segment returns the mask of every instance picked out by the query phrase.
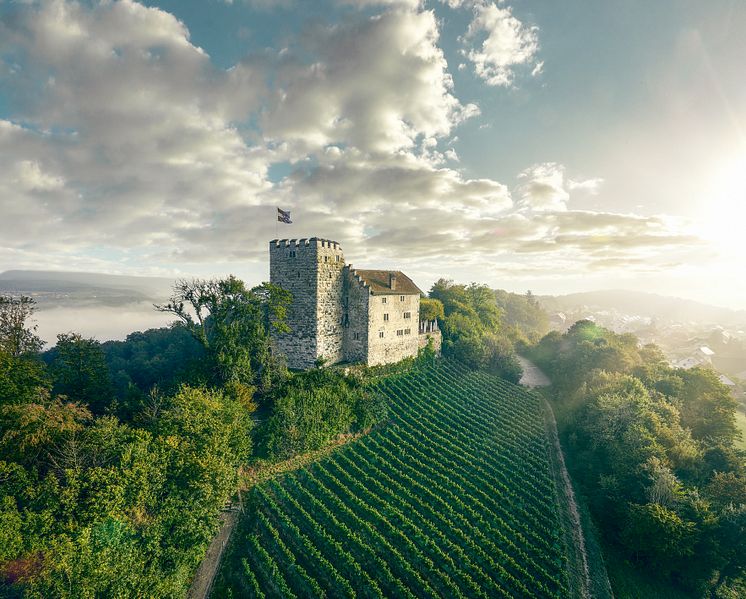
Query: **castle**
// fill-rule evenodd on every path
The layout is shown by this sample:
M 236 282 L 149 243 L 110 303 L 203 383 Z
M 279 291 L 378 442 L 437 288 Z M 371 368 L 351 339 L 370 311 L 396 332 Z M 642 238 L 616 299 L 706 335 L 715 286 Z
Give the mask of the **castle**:
M 373 270 L 357 270 L 345 263 L 341 246 L 335 241 L 318 238 L 273 240 L 269 243 L 270 263 L 270 282 L 290 292 L 294 296 L 286 320 L 292 332 L 274 334 L 273 343 L 276 350 L 285 355 L 289 368 L 300 369 L 312 367 L 320 357 L 328 364 L 343 362 L 360 362 L 370 365 L 388 364 L 414 355 L 432 339 L 436 350 L 440 350 L 441 336 L 436 321 L 419 321 L 420 290 L 411 279 L 399 271 Z

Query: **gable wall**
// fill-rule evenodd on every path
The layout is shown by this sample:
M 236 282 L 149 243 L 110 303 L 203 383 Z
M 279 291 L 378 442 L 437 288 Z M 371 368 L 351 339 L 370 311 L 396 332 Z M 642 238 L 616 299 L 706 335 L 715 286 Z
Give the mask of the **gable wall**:
M 403 302 L 400 295 L 371 295 L 369 302 L 368 335 L 368 347 L 367 364 L 374 365 L 395 362 L 408 357 L 416 356 L 418 351 L 419 295 L 403 295 Z M 409 329 L 409 334 L 397 335 L 397 331 Z M 411 318 L 403 318 L 406 312 L 410 312 Z M 388 321 L 384 320 L 384 314 L 389 314 Z M 382 302 L 385 297 L 386 303 Z M 380 337 L 381 331 L 384 336 Z

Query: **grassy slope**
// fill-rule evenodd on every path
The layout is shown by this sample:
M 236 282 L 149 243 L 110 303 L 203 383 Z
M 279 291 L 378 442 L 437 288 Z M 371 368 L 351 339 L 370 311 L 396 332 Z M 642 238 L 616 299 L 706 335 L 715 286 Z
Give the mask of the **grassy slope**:
M 391 418 L 387 425 L 304 468 L 261 484 L 253 491 L 245 516 L 237 528 L 212 596 L 252 596 L 261 591 L 268 596 L 337 594 L 346 587 L 361 594 L 384 595 L 506 596 L 568 597 L 567 560 L 556 509 L 557 491 L 551 471 L 541 405 L 536 396 L 496 378 L 465 370 L 442 359 L 431 369 L 387 378 L 377 388 L 390 399 Z

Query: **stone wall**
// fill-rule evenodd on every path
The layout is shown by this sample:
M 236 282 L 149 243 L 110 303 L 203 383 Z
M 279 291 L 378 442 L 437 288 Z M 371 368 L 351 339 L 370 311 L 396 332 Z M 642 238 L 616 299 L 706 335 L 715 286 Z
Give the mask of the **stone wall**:
M 270 242 L 270 282 L 283 288 L 292 294 L 293 300 L 288 310 L 287 323 L 291 330 L 288 334 L 273 334 L 273 343 L 276 350 L 287 357 L 288 367 L 300 369 L 312 366 L 317 356 L 317 333 L 316 322 L 313 316 L 316 311 L 316 285 L 317 271 L 316 248 L 308 239 L 299 240 L 275 240 Z
M 431 338 L 433 342 L 433 349 L 437 355 L 441 355 L 442 345 L 442 336 L 441 331 L 437 330 L 432 332 L 420 333 L 419 336 L 419 349 L 422 349 L 426 347 Z
M 274 349 L 286 356 L 289 368 L 300 369 L 312 367 L 318 357 L 325 357 L 330 364 L 342 360 L 342 310 L 341 303 L 344 260 L 341 248 L 336 242 L 316 238 L 293 240 L 275 240 L 270 243 L 270 281 L 292 293 L 293 300 L 288 312 L 287 322 L 292 331 L 288 334 L 273 334 Z
M 343 312 L 344 258 L 341 248 L 337 242 L 325 240 L 316 240 L 317 266 L 317 302 L 316 306 L 317 332 L 317 356 L 325 358 L 327 365 L 343 361 Z
M 369 289 L 354 273 L 351 266 L 345 267 L 343 300 L 344 360 L 350 362 L 367 362 L 368 344 L 368 320 L 369 302 L 371 298 Z
M 329 364 L 342 361 L 361 362 L 373 365 L 395 362 L 407 357 L 416 356 L 421 340 L 419 333 L 419 294 L 372 294 L 369 287 L 351 267 L 345 265 L 342 249 L 337 242 L 316 238 L 293 240 L 273 240 L 270 244 L 270 281 L 290 292 L 293 298 L 286 320 L 292 332 L 285 334 L 273 333 L 273 348 L 285 355 L 290 369 L 304 369 L 312 367 L 320 356 Z
M 418 337 L 419 295 L 415 294 L 401 295 L 385 294 L 369 296 L 369 313 L 368 347 L 367 364 L 372 365 L 396 362 L 407 357 L 416 356 L 418 351 Z M 404 317 L 408 312 L 409 318 Z M 389 315 L 387 320 L 384 315 Z

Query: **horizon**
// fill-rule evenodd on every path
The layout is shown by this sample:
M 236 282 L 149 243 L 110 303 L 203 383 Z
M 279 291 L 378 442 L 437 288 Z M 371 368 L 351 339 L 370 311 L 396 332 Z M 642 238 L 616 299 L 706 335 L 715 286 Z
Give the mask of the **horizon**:
M 707 307 L 728 310 L 735 312 L 746 312 L 746 308 L 704 301 L 691 297 L 619 287 L 586 288 L 564 293 L 538 293 L 531 289 L 510 289 L 506 287 L 490 286 L 492 290 L 500 290 L 515 294 L 523 295 L 530 291 L 536 297 L 562 298 L 569 296 L 596 293 L 630 293 L 680 301 L 697 303 Z M 211 276 L 201 277 L 177 277 L 173 278 L 164 276 L 123 274 L 92 271 L 82 271 L 18 269 L 0 271 L 0 278 L 12 272 L 61 274 L 76 275 L 101 275 L 109 277 L 131 278 L 173 283 L 179 278 L 194 279 L 200 279 L 220 278 Z M 450 277 L 443 277 L 458 285 L 484 284 L 477 280 L 456 280 Z M 414 278 L 413 280 L 426 295 L 431 287 L 438 279 L 434 280 L 428 285 L 420 285 Z M 268 276 L 266 279 L 250 281 L 242 280 L 250 287 L 268 281 Z M 227 273 L 222 276 L 238 276 L 233 273 Z M 38 310 L 46 310 L 51 308 L 39 307 Z
M 534 0 L 522 2 L 475 0 L 365 0 L 177 2 L 173 0 L 110 3 L 48 0 L 0 5 L 0 147 L 10 159 L 0 165 L 0 270 L 73 270 L 126 276 L 209 277 L 232 273 L 249 282 L 267 278 L 266 243 L 273 238 L 330 237 L 340 242 L 352 264 L 403 270 L 419 283 L 445 278 L 519 292 L 553 295 L 623 288 L 746 310 L 746 280 L 740 276 L 746 241 L 740 230 L 746 203 L 746 83 L 740 75 L 746 55 L 746 5 L 730 0 L 701 4 L 688 0 L 589 7 L 578 0 L 557 6 Z M 293 225 L 276 222 L 276 207 L 291 211 Z

